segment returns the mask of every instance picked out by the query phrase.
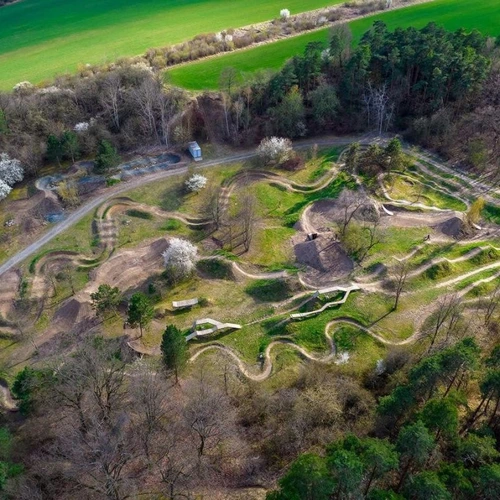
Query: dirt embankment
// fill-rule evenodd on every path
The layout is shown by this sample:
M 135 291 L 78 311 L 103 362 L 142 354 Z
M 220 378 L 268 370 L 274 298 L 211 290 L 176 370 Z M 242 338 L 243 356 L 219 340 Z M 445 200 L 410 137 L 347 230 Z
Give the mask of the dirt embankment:
M 0 314 L 3 318 L 7 318 L 12 311 L 15 299 L 19 291 L 21 279 L 19 272 L 15 270 L 13 270 L 2 276 L 0 290 Z

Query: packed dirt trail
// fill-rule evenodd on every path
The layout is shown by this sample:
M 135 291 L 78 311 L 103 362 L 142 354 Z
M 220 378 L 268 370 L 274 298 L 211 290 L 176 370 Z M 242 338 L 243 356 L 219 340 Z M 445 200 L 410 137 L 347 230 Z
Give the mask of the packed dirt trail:
M 297 351 L 306 360 L 323 364 L 334 362 L 337 355 L 337 351 L 330 332 L 333 327 L 339 324 L 347 324 L 356 327 L 369 335 L 377 341 L 383 344 L 391 346 L 400 346 L 409 344 L 415 341 L 419 336 L 418 332 L 407 338 L 401 341 L 389 341 L 353 319 L 347 318 L 338 318 L 328 323 L 325 327 L 324 333 L 326 341 L 328 345 L 328 350 L 324 355 L 311 353 L 293 342 L 290 338 L 282 337 L 275 340 L 270 343 L 262 354 L 261 372 L 258 373 L 239 357 L 239 355 L 232 349 L 218 342 L 214 342 L 204 347 L 202 347 L 192 355 L 188 362 L 194 363 L 201 355 L 209 351 L 218 350 L 232 359 L 235 363 L 241 373 L 247 378 L 256 382 L 261 382 L 265 380 L 272 374 L 273 364 L 271 352 L 277 345 L 284 345 Z

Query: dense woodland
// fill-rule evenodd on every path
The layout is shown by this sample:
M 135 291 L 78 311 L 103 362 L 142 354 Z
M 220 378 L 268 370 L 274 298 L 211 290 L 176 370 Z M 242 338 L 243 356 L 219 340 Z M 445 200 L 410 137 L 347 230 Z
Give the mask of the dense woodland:
M 169 498 L 194 498 L 215 488 L 235 499 L 234 489 L 277 486 L 268 499 L 498 499 L 500 495 L 500 357 L 498 325 L 494 319 L 500 305 L 500 292 L 497 288 L 485 305 L 484 328 L 472 339 L 462 304 L 449 297 L 442 300 L 416 350 L 392 349 L 375 370 L 369 369 L 359 378 L 349 377 L 335 367 L 307 365 L 292 385 L 271 391 L 239 377 L 230 362 L 198 366 L 187 379 L 181 379 L 186 357 L 172 327 L 165 332 L 162 361 L 131 364 L 130 352 L 119 341 L 91 338 L 73 354 L 43 369 L 24 368 L 17 376 L 12 391 L 21 402 L 22 417 L 0 429 L 0 494 L 14 499 L 86 499 Z M 58 163 L 88 157 L 115 156 L 113 147 L 123 153 L 148 144 L 182 146 L 193 137 L 238 145 L 254 143 L 267 134 L 277 134 L 294 138 L 329 132 L 400 131 L 409 138 L 477 170 L 498 172 L 500 84 L 499 43 L 474 32 L 448 32 L 432 23 L 422 30 L 408 29 L 388 32 L 383 23 L 376 23 L 353 50 L 349 30 L 342 26 L 332 30 L 329 47 L 311 44 L 276 74 L 260 74 L 245 82 L 231 67 L 221 75 L 220 92 L 194 96 L 165 85 L 146 67 L 125 63 L 98 74 L 62 78 L 43 90 L 21 83 L 12 93 L 0 95 L 0 149 L 20 159 L 34 176 L 45 162 Z M 97 163 L 105 171 L 107 163 Z

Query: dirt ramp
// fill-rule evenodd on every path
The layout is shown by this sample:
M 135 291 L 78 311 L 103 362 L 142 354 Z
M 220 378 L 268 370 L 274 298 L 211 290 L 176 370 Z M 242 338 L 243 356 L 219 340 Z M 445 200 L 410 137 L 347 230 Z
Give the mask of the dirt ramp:
M 309 225 L 315 228 L 319 232 L 331 231 L 333 223 L 341 223 L 344 219 L 345 215 L 343 207 L 338 205 L 338 200 L 330 199 L 325 199 L 314 202 L 307 211 L 306 215 Z M 359 221 L 372 222 L 378 219 L 378 209 L 375 203 L 371 200 L 367 198 L 362 206 L 357 209 L 354 218 Z
M 435 226 L 435 230 L 436 230 L 444 234 L 453 238 L 459 238 L 462 234 L 464 230 L 464 224 L 462 220 L 458 217 L 453 217 Z
M 96 321 L 95 313 L 92 309 L 90 303 L 82 302 L 76 298 L 72 298 L 65 302 L 59 310 L 55 314 L 51 328 L 51 330 L 57 331 L 77 333 L 93 327 Z
M 34 204 L 30 210 L 29 209 L 28 215 L 40 218 L 44 218 L 49 215 L 54 214 L 58 214 L 62 212 L 63 208 L 56 196 L 52 194 L 48 194 L 40 199 L 38 203 Z
M 321 236 L 312 241 L 305 241 L 303 234 L 294 238 L 294 250 L 297 263 L 305 267 L 305 271 L 303 274 L 303 279 L 308 282 L 313 283 L 317 286 L 334 282 L 347 276 L 351 273 L 354 267 L 353 261 L 349 258 L 339 242 L 327 237 Z
M 142 247 L 128 250 L 124 250 L 119 252 L 91 273 L 92 283 L 84 290 L 88 294 L 94 292 L 100 285 L 105 283 L 117 287 L 124 292 L 137 288 L 149 278 L 150 276 L 163 270 L 163 260 L 162 253 L 168 248 L 168 239 L 162 238 Z

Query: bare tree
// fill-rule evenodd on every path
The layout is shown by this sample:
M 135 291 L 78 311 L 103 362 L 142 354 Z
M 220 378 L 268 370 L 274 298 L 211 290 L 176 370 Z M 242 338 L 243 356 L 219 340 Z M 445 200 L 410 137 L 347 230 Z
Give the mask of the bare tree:
M 395 300 L 393 310 L 397 310 L 398 305 L 400 297 L 404 290 L 408 276 L 409 272 L 409 267 L 408 262 L 404 260 L 397 263 L 393 270 L 393 274 L 394 290 Z
M 89 386 L 87 378 L 82 376 L 78 357 L 75 362 L 61 363 L 61 366 L 54 366 L 53 371 L 56 375 L 56 382 L 53 387 L 54 401 L 57 406 L 61 409 L 67 409 L 75 413 L 78 419 L 80 432 L 84 433 L 87 431 L 89 423 L 87 419 L 87 415 L 86 404 Z
M 184 101 L 184 94 L 179 89 L 171 88 L 167 91 L 160 91 L 157 95 L 157 104 L 159 112 L 161 133 L 163 141 L 166 147 L 169 147 L 170 143 L 171 129 L 171 125 L 175 122 Z
M 254 233 L 255 219 L 256 200 L 254 196 L 250 194 L 245 194 L 241 201 L 242 208 L 240 212 L 239 217 L 241 221 L 243 238 L 243 244 L 246 252 L 250 249 L 250 247 Z
M 358 211 L 365 203 L 365 199 L 363 195 L 357 191 L 353 191 L 346 189 L 344 189 L 339 196 L 336 204 L 341 212 L 341 227 L 340 231 L 342 236 L 344 236 L 348 226 Z
M 231 96 L 234 90 L 238 85 L 240 81 L 240 76 L 237 70 L 233 67 L 227 67 L 222 70 L 219 79 L 219 86 L 220 90 L 230 96 Z
M 230 112 L 232 100 L 230 95 L 223 92 L 221 95 L 222 102 L 224 114 L 226 133 L 226 135 L 229 139 L 230 135 L 230 121 L 229 123 Z
M 363 96 L 363 101 L 365 105 L 365 109 L 369 126 L 372 122 L 380 135 L 388 129 L 391 123 L 394 111 L 394 105 L 391 99 L 386 82 L 381 87 L 376 88 L 369 82 Z
M 437 307 L 435 312 L 432 316 L 432 321 L 428 331 L 431 341 L 428 352 L 432 349 L 439 335 L 444 334 L 446 341 L 452 332 L 456 329 L 462 316 L 463 309 L 461 296 L 457 294 L 452 294 L 440 297 L 437 302 Z
M 112 426 L 105 424 L 100 419 L 92 419 L 87 431 L 83 433 L 77 428 L 66 426 L 59 429 L 60 435 L 52 452 L 59 464 L 63 475 L 69 482 L 74 484 L 77 488 L 87 490 L 109 500 L 124 500 L 134 496 L 135 490 L 132 477 L 127 468 L 138 455 L 138 450 L 136 436 L 126 417 L 123 413 L 119 418 L 114 419 Z
M 96 415 L 99 420 L 106 422 L 110 421 L 112 414 L 119 411 L 124 403 L 123 396 L 125 389 L 125 363 L 116 357 L 116 348 L 111 347 L 105 347 L 95 348 L 92 346 L 85 346 L 76 356 L 80 369 L 80 377 L 85 378 L 88 385 L 89 400 L 94 407 L 92 413 Z
M 247 130 L 250 124 L 251 120 L 251 115 L 250 106 L 252 99 L 253 94 L 252 87 L 248 85 L 243 90 L 243 94 L 245 98 L 246 104 L 246 111 L 245 115 L 244 126 L 245 130 Z
M 208 207 L 208 211 L 213 222 L 216 231 L 222 226 L 224 217 L 224 209 L 223 204 L 221 199 L 222 191 L 221 187 L 211 187 L 211 195 L 209 201 Z
M 238 132 L 240 128 L 241 120 L 242 115 L 245 108 L 244 102 L 242 98 L 240 97 L 234 102 L 233 107 L 234 110 L 236 123 L 235 124 L 236 132 Z
M 137 432 L 128 416 L 124 411 L 126 400 L 125 363 L 117 359 L 115 346 L 96 341 L 87 344 L 70 358 L 66 358 L 55 366 L 53 380 L 46 398 L 49 409 L 57 405 L 57 411 L 46 416 L 52 426 L 58 425 L 53 445 L 45 447 L 46 456 L 42 456 L 43 468 L 55 471 L 73 491 L 84 490 L 99 497 L 114 500 L 124 500 L 135 494 L 135 487 L 129 467 L 139 455 L 140 450 Z
M 163 432 L 155 434 L 152 443 L 150 455 L 154 469 L 161 484 L 167 488 L 169 499 L 186 498 L 190 498 L 188 491 L 198 460 L 197 453 L 192 454 L 194 451 L 189 439 L 181 425 L 174 420 L 170 420 L 165 426 Z
M 360 263 L 365 259 L 374 246 L 380 243 L 384 240 L 384 235 L 380 229 L 380 218 L 370 223 L 364 225 L 363 230 L 367 237 L 365 245 L 360 254 L 359 259 Z
M 150 452 L 152 441 L 155 437 L 156 433 L 164 430 L 164 422 L 168 409 L 168 392 L 166 388 L 166 381 L 163 375 L 163 371 L 154 366 L 143 361 L 136 365 L 132 373 L 132 380 L 129 389 L 132 402 L 131 406 L 138 421 L 137 423 L 138 433 L 147 458 L 151 456 Z
M 102 90 L 99 94 L 100 99 L 100 103 L 103 108 L 109 115 L 114 126 L 118 131 L 120 128 L 120 104 L 122 88 L 121 87 L 121 79 L 119 73 L 111 72 L 106 78 Z
M 158 81 L 150 77 L 147 77 L 140 86 L 133 89 L 132 95 L 137 107 L 138 112 L 142 120 L 143 128 L 147 136 L 159 138 L 158 133 L 155 112 L 160 98 L 161 88 Z
M 202 376 L 199 380 L 193 381 L 187 392 L 188 396 L 188 400 L 183 412 L 184 419 L 186 424 L 191 431 L 193 437 L 197 443 L 197 452 L 199 458 L 217 447 L 226 436 L 233 430 L 229 424 L 233 415 L 233 411 L 225 394 L 217 388 L 211 384 Z

